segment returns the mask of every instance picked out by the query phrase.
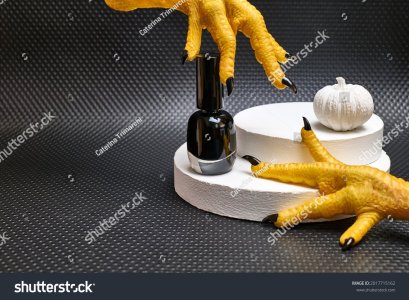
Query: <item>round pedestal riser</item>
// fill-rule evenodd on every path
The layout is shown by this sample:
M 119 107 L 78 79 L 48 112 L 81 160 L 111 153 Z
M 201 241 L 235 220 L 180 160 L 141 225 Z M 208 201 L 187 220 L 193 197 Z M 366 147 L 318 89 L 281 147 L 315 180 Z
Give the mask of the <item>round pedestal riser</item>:
M 379 159 L 382 153 L 383 122 L 378 116 L 374 115 L 363 125 L 353 131 L 343 132 L 336 132 L 319 123 L 313 111 L 313 103 L 307 102 L 298 102 L 294 103 L 286 103 L 272 104 L 254 107 L 240 112 L 234 117 L 237 133 L 237 150 L 239 156 L 252 155 L 264 161 L 276 163 L 309 162 L 313 161 L 305 145 L 301 143 L 300 131 L 303 126 L 302 116 L 307 117 L 317 137 L 333 156 L 346 164 L 361 165 L 367 165 Z
M 222 175 L 210 176 L 200 175 L 191 169 L 188 157 L 186 143 L 176 151 L 174 158 L 174 181 L 175 189 L 179 196 L 197 208 L 220 215 L 229 217 L 254 221 L 260 221 L 268 215 L 302 203 L 307 200 L 320 195 L 317 190 L 295 185 L 282 183 L 271 180 L 256 178 L 251 174 L 249 162 L 238 156 L 231 172 Z M 375 162 L 370 165 L 385 171 L 389 171 L 390 167 L 390 159 L 383 151 L 380 158 Z

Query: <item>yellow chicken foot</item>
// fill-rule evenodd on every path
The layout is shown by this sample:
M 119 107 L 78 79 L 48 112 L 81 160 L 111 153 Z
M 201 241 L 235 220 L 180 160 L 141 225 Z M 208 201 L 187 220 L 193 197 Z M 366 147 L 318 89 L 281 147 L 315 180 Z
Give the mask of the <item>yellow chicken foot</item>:
M 262 14 L 251 4 L 246 0 L 105 0 L 106 4 L 114 10 L 123 11 L 131 11 L 140 8 L 156 8 L 177 9 L 188 16 L 188 30 L 185 48 L 182 54 L 182 64 L 187 60 L 192 61 L 200 52 L 202 33 L 202 29 L 207 29 L 211 34 L 218 47 L 221 54 L 220 63 L 220 80 L 227 86 L 228 96 L 232 93 L 234 85 L 234 68 L 236 49 L 236 37 L 238 30 L 249 38 L 257 60 L 264 68 L 266 75 L 276 88 L 281 89 L 288 87 L 296 94 L 298 88 L 291 80 L 287 78 L 281 68 L 279 63 L 285 63 L 290 56 L 276 41 L 268 31 Z
M 262 221 L 272 223 L 278 227 L 293 223 L 294 220 L 307 219 L 333 218 L 338 215 L 350 215 L 355 214 L 357 218 L 354 224 L 341 235 L 339 242 L 343 250 L 347 250 L 359 243 L 372 227 L 388 216 L 402 220 L 409 220 L 409 182 L 370 166 L 357 166 L 347 165 L 334 158 L 320 142 L 315 135 L 307 119 L 303 118 L 305 127 L 301 129 L 302 141 L 306 145 L 315 161 L 314 163 L 274 164 L 263 162 L 254 157 L 247 155 L 243 157 L 252 164 L 251 169 L 254 175 L 261 178 L 276 180 L 283 182 L 298 184 L 319 189 L 323 196 L 309 200 L 298 206 L 268 216 Z

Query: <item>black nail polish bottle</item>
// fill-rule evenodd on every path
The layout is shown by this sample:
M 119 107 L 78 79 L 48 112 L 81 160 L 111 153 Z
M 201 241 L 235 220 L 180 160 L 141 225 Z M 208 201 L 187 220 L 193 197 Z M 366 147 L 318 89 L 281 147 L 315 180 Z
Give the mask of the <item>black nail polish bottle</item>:
M 207 53 L 198 55 L 196 61 L 197 108 L 199 109 L 190 118 L 188 122 L 187 141 L 188 155 L 191 167 L 198 173 L 206 175 L 215 175 L 230 172 L 236 159 L 236 132 L 232 116 L 227 112 L 222 109 L 222 103 L 223 91 L 219 76 L 219 68 L 220 58 L 218 54 L 211 54 Z

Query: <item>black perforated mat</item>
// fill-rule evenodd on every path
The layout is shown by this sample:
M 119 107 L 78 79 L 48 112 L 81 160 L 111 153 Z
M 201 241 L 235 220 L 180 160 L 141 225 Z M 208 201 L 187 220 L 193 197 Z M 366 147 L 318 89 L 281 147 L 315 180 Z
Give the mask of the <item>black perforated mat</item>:
M 409 223 L 385 220 L 373 230 L 358 247 L 347 253 L 340 252 L 337 239 L 353 220 L 297 226 L 272 246 L 266 241 L 273 227 L 208 214 L 189 205 L 176 195 L 173 186 L 173 154 L 184 141 L 187 119 L 195 109 L 194 64 L 180 65 L 180 54 L 185 42 L 187 18 L 178 12 L 173 13 L 143 36 L 139 32 L 160 14 L 160 9 L 142 10 L 126 13 L 112 11 L 101 1 L 0 0 L 0 150 L 49 111 L 57 118 L 18 147 L 0 163 L 0 234 L 6 234 L 7 240 L 0 248 L 0 271 L 87 272 L 232 272 L 376 272 L 409 271 Z M 368 88 L 374 96 L 377 114 L 384 119 L 386 133 L 408 116 L 409 47 L 409 1 L 370 0 L 366 1 L 282 1 L 251 1 L 262 11 L 272 35 L 290 52 L 297 53 L 323 30 L 331 37 L 286 73 L 298 85 L 299 93 L 293 96 L 288 90 L 280 92 L 269 85 L 261 67 L 255 60 L 248 42 L 241 34 L 238 38 L 234 95 L 225 101 L 226 109 L 234 114 L 248 107 L 274 102 L 311 101 L 316 91 L 327 84 L 332 84 L 337 76 L 344 76 L 348 82 L 358 83 Z M 404 130 L 384 148 L 392 159 L 392 173 L 409 180 L 408 131 Z M 84 239 L 87 233 L 133 198 L 137 192 L 148 198 L 90 245 Z M 143 121 L 99 157 L 95 153 L 138 117 Z M 203 50 L 216 50 L 207 32 L 203 39 Z

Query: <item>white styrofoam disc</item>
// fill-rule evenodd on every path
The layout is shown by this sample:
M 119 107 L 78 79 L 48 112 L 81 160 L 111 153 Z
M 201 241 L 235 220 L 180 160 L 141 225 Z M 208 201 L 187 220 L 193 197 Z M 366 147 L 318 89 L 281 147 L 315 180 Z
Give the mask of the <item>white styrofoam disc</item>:
M 235 218 L 256 221 L 260 221 L 268 215 L 296 205 L 319 195 L 318 191 L 313 189 L 266 179 L 256 178 L 251 175 L 250 166 L 249 162 L 238 156 L 232 171 L 225 174 L 213 176 L 202 175 L 195 172 L 190 168 L 187 152 L 187 146 L 185 142 L 176 152 L 174 158 L 174 183 L 177 194 L 192 205 L 200 209 L 220 215 Z M 382 151 L 380 158 L 370 165 L 379 169 L 389 172 L 390 166 L 390 160 L 386 153 Z
M 354 130 L 345 132 L 337 132 L 322 125 L 315 116 L 312 102 L 295 102 L 293 103 L 280 103 L 264 105 L 250 108 L 240 112 L 234 117 L 237 133 L 237 150 L 239 156 L 252 155 L 262 160 L 276 163 L 309 162 L 313 161 L 305 145 L 299 142 L 301 138 L 300 131 L 303 126 L 302 116 L 308 118 L 315 133 L 324 146 L 339 160 L 347 164 L 360 165 L 369 164 L 379 159 L 382 153 L 382 143 L 384 123 L 375 113 L 365 124 Z

